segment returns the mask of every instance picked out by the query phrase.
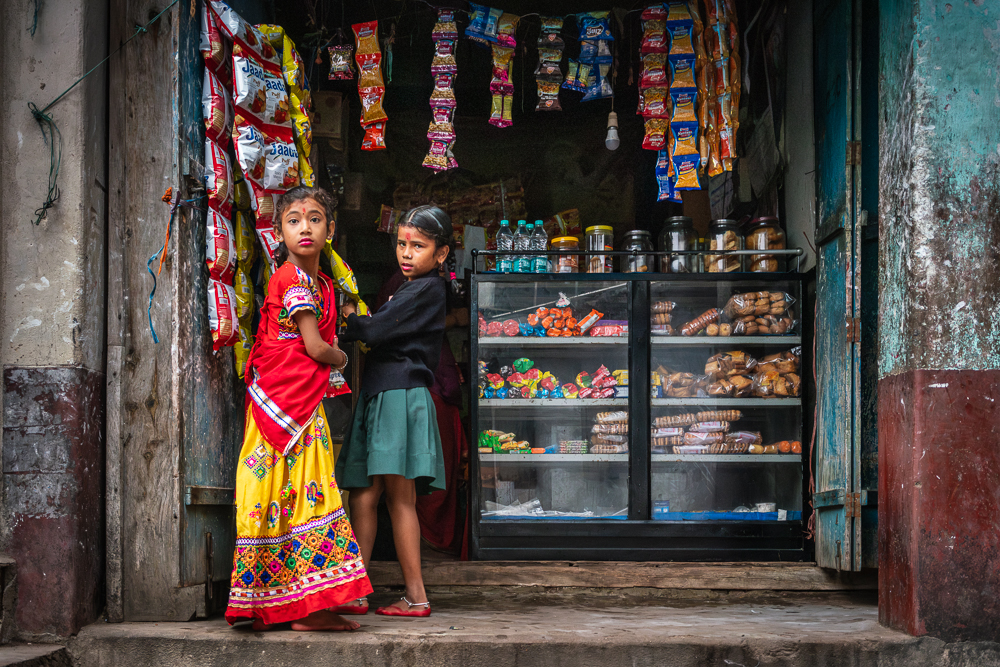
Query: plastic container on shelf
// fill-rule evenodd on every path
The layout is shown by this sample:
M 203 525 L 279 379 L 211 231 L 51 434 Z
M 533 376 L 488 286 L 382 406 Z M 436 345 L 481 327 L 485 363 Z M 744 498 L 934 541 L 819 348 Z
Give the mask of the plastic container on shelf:
M 586 228 L 587 250 L 596 252 L 613 251 L 613 230 L 611 226 L 598 225 Z M 588 258 L 588 273 L 613 273 L 612 255 L 593 255 Z
M 543 220 L 536 220 L 534 224 L 534 229 L 530 238 L 530 249 L 534 251 L 546 251 L 548 248 L 548 236 L 544 229 Z M 550 261 L 548 256 L 544 255 L 531 256 L 532 268 L 532 273 L 546 273 L 550 271 Z
M 721 219 L 712 221 L 709 228 L 708 245 L 704 263 L 706 271 L 710 273 L 724 273 L 742 271 L 742 260 L 740 255 L 720 255 L 712 254 L 712 251 L 721 251 L 740 250 L 744 249 L 744 240 L 739 230 L 738 222 L 730 219 Z
M 633 230 L 626 233 L 625 239 L 622 247 L 623 251 L 637 251 L 641 254 L 621 257 L 621 271 L 629 273 L 636 272 L 650 272 L 652 267 L 651 263 L 652 259 L 650 254 L 654 249 L 651 232 L 643 230 Z
M 769 216 L 755 218 L 749 225 L 745 237 L 745 245 L 747 250 L 786 250 L 786 237 L 777 218 Z M 778 256 L 770 254 L 749 255 L 750 264 L 748 270 L 752 272 L 777 272 L 782 270 L 782 262 Z
M 530 237 L 533 225 L 528 223 L 524 220 L 519 220 L 513 241 L 514 250 L 518 252 L 530 250 Z M 514 260 L 514 272 L 519 273 L 531 273 L 531 260 L 530 256 L 517 254 Z
M 575 254 L 561 254 L 557 256 L 555 273 L 579 273 L 579 256 Z M 551 249 L 561 251 L 580 251 L 580 246 L 578 237 L 568 236 L 553 238 L 551 242 Z
M 665 252 L 678 251 L 691 251 L 697 249 L 697 238 L 693 226 L 693 220 L 686 216 L 674 216 L 667 219 L 659 237 L 659 244 L 660 250 Z M 660 259 L 660 273 L 691 273 L 695 262 L 695 255 L 662 255 Z
M 514 232 L 511 230 L 509 220 L 501 220 L 501 226 L 496 235 L 496 243 L 498 251 L 504 251 L 509 254 L 497 255 L 496 268 L 498 272 L 505 273 L 513 272 L 514 266 L 514 258 L 510 253 L 513 249 Z

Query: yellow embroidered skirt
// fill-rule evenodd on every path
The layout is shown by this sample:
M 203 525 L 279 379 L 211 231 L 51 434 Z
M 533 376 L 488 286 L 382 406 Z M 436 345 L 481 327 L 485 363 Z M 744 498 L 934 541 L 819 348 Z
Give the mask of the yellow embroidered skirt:
M 366 595 L 372 591 L 352 529 L 344 510 L 334 475 L 334 461 L 325 414 L 321 405 L 314 421 L 285 457 L 264 442 L 251 411 L 247 410 L 245 436 L 236 474 L 237 535 L 230 595 L 226 616 L 227 622 L 258 618 L 267 623 L 280 623 L 300 619 L 315 611 L 342 604 Z

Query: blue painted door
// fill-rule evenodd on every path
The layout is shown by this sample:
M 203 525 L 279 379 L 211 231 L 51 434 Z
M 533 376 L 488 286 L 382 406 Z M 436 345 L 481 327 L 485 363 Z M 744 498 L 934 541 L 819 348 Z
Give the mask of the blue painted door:
M 814 9 L 814 100 L 817 153 L 817 263 L 816 334 L 817 412 L 815 448 L 815 489 L 814 493 L 816 556 L 819 566 L 843 570 L 861 570 L 860 406 L 859 281 L 860 133 L 860 47 L 859 30 L 861 13 L 859 0 L 817 0 Z

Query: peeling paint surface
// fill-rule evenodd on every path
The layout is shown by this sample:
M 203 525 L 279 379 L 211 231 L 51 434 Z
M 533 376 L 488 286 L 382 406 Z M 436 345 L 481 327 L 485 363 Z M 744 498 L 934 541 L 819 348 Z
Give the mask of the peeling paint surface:
M 996 216 L 1000 206 L 1000 123 L 996 122 L 1000 98 L 1000 22 L 988 3 L 953 3 L 947 6 L 926 0 L 890 0 L 881 3 L 880 149 L 883 157 L 880 178 L 880 213 L 883 232 L 880 247 L 880 378 L 916 369 L 1000 369 L 1000 318 L 995 317 L 1000 301 L 1000 228 Z

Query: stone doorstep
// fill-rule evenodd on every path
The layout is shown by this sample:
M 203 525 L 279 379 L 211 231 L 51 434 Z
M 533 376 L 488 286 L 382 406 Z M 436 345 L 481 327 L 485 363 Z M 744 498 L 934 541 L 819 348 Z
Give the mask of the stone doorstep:
M 856 667 L 927 667 L 944 664 L 953 667 L 1000 667 L 1000 644 L 972 643 L 947 645 L 936 639 L 912 637 L 877 625 L 877 607 L 871 594 L 832 594 L 789 594 L 778 599 L 724 603 L 623 604 L 618 600 L 593 595 L 580 602 L 552 602 L 543 594 L 530 601 L 518 596 L 487 600 L 477 595 L 435 596 L 433 616 L 423 619 L 400 619 L 368 615 L 354 618 L 363 624 L 360 631 L 351 633 L 300 633 L 285 629 L 258 634 L 245 623 L 230 628 L 222 619 L 185 623 L 99 623 L 86 627 L 67 646 L 77 667 L 108 667 L 120 665 L 170 665 L 174 667 L 220 667 L 239 664 L 276 666 L 313 664 L 334 665 L 534 667 L 562 665 L 577 667 L 659 667 L 664 665 L 802 667 L 849 665 Z M 384 593 L 371 596 L 373 605 L 390 603 L 394 596 Z
M 64 646 L 48 644 L 9 644 L 0 647 L 0 667 L 68 667 L 72 664 L 69 654 Z
M 425 585 L 432 588 L 445 587 L 519 587 L 613 589 L 629 588 L 655 590 L 659 589 L 741 591 L 830 591 L 877 590 L 877 570 L 841 573 L 817 567 L 814 563 L 706 563 L 555 561 L 475 561 L 433 560 L 425 558 L 422 567 Z M 370 564 L 369 575 L 374 588 L 403 586 L 399 564 L 394 561 L 375 561 Z

